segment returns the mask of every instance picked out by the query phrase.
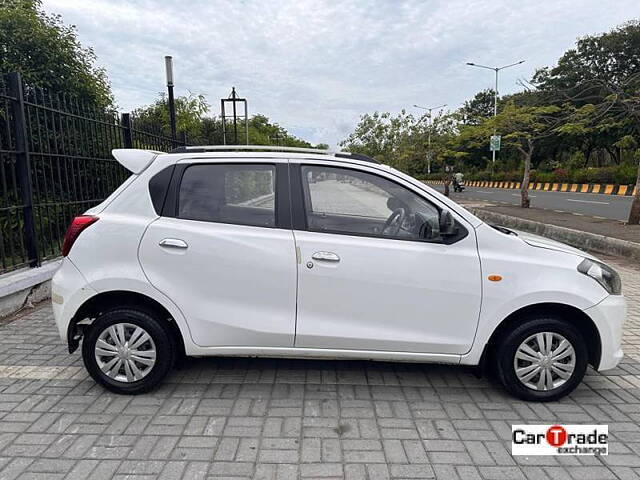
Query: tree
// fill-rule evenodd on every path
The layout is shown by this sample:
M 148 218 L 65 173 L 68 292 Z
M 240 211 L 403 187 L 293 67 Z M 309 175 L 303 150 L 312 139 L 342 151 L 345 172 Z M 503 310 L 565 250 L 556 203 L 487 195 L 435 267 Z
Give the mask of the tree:
M 640 20 L 633 20 L 603 34 L 583 37 L 576 42 L 576 47 L 567 51 L 553 67 L 538 69 L 531 82 L 538 88 L 539 94 L 546 98 L 546 104 L 570 103 L 577 109 L 586 105 L 608 105 L 607 97 L 624 89 L 628 97 L 629 89 L 622 86 L 640 71 Z M 630 122 L 620 116 L 604 118 L 602 114 L 605 108 L 598 108 L 597 114 L 594 118 L 598 120 L 591 130 L 585 130 L 573 137 L 565 135 L 566 140 L 577 140 L 586 157 L 587 163 L 594 149 L 604 149 L 616 164 L 620 163 L 620 149 L 615 146 L 615 142 L 630 132 Z
M 595 100 L 595 103 L 587 103 L 580 109 L 578 119 L 563 126 L 560 130 L 565 131 L 569 129 L 585 129 L 584 125 L 599 122 L 602 128 L 608 128 L 618 134 L 618 138 L 611 141 L 611 145 L 616 148 L 640 143 L 640 71 L 626 77 L 614 76 L 610 78 L 597 77 L 588 79 L 580 83 L 580 90 L 569 97 L 573 101 L 581 103 L 587 100 Z M 628 224 L 640 224 L 640 151 L 636 150 L 634 157 L 637 163 L 636 193 L 632 202 L 628 219 Z M 627 136 L 632 138 L 623 141 Z
M 360 120 L 354 131 L 344 140 L 339 145 L 349 151 L 356 153 L 361 153 L 377 159 L 378 161 L 406 170 L 410 159 L 410 143 L 409 139 L 411 128 L 416 122 L 414 117 L 402 110 L 397 116 L 393 116 L 389 113 L 381 113 L 377 112 L 361 116 Z
M 189 94 L 175 98 L 176 122 L 176 131 L 185 134 L 191 143 L 197 142 L 202 139 L 203 129 L 203 119 L 205 114 L 209 111 L 209 107 L 203 95 L 195 95 L 189 92 Z M 138 108 L 132 112 L 134 118 L 137 126 L 140 127 L 144 125 L 147 129 L 152 128 L 160 128 L 164 136 L 171 137 L 170 121 L 168 107 L 168 100 L 165 94 L 161 94 L 159 98 L 149 106 Z
M 276 123 L 271 123 L 268 117 L 258 114 L 250 118 L 248 123 L 249 129 L 249 143 L 255 145 L 274 145 L 309 148 L 313 146 L 308 142 L 288 133 L 287 130 Z M 244 124 L 240 129 L 244 136 Z
M 640 71 L 620 81 L 612 79 L 596 79 L 592 82 L 598 87 L 609 93 L 597 109 L 607 112 L 611 117 L 620 121 L 630 123 L 633 132 L 629 139 L 622 138 L 618 141 L 627 146 L 633 145 L 637 146 L 640 142 Z M 637 166 L 637 174 L 635 188 L 636 192 L 632 201 L 627 223 L 635 225 L 640 224 L 640 149 L 636 149 L 634 156 Z
M 632 20 L 604 34 L 584 37 L 578 40 L 575 48 L 567 51 L 558 61 L 557 65 L 551 68 L 543 68 L 538 70 L 531 81 L 539 88 L 548 91 L 556 91 L 577 92 L 581 90 L 583 84 L 593 78 L 606 79 L 613 83 L 619 83 L 638 72 L 640 65 L 640 20 Z M 582 98 L 583 103 L 595 103 L 586 98 Z
M 59 15 L 46 15 L 42 9 L 40 0 L 0 0 L 0 72 L 5 73 L 15 71 L 20 72 L 27 83 L 44 88 L 61 95 L 69 95 L 79 99 L 83 103 L 101 108 L 113 106 L 113 99 L 105 71 L 95 65 L 96 56 L 92 50 L 81 45 L 74 27 L 64 25 Z
M 479 92 L 470 100 L 465 101 L 463 105 L 460 109 L 464 124 L 477 125 L 494 114 L 495 91 L 492 89 L 486 89 Z
M 523 178 L 521 184 L 521 207 L 530 208 L 530 200 L 528 192 L 530 182 L 531 160 L 538 142 L 554 133 L 560 122 L 559 114 L 562 108 L 555 106 L 518 106 L 509 101 L 498 115 L 486 120 L 481 124 L 468 130 L 463 134 L 477 143 L 486 144 L 495 130 L 502 135 L 502 142 L 505 146 L 514 148 L 521 156 L 523 167 Z

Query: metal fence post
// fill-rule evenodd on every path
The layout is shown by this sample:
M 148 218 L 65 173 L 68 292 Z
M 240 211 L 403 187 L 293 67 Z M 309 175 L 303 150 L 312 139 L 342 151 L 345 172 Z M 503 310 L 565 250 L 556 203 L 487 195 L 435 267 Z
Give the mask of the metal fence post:
M 133 148 L 132 135 L 131 122 L 130 113 L 121 113 L 121 125 L 123 129 L 123 136 L 124 148 Z
M 20 191 L 23 208 L 25 243 L 30 267 L 36 267 L 40 265 L 40 259 L 33 207 L 32 177 L 26 126 L 24 96 L 21 75 L 17 72 L 7 73 L 7 90 L 12 99 L 13 126 L 15 138 L 16 162 L 16 173 Z

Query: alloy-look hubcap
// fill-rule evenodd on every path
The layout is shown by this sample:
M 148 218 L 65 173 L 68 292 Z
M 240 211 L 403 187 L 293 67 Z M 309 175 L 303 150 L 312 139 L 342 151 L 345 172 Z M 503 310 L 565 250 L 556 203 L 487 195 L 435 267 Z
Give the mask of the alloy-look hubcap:
M 114 380 L 128 383 L 140 380 L 150 373 L 156 363 L 156 348 L 153 340 L 146 330 L 136 325 L 125 323 L 119 323 L 108 327 L 101 333 L 96 342 L 95 349 L 95 356 L 98 366 L 103 373 Z
M 570 378 L 574 371 L 576 358 L 575 351 L 570 342 L 563 336 L 554 332 L 541 332 L 530 336 L 522 342 L 516 351 L 514 362 L 514 367 L 517 378 L 528 388 L 539 391 L 549 391 L 562 385 Z

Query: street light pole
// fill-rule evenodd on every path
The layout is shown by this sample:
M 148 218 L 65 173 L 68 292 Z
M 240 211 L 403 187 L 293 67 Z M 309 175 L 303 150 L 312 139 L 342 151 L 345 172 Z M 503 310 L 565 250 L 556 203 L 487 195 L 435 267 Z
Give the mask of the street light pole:
M 467 65 L 492 70 L 495 72 L 495 77 L 494 100 L 494 118 L 497 114 L 498 87 L 498 75 L 499 71 L 504 69 L 518 65 L 524 63 L 525 60 L 521 60 L 521 61 L 500 67 L 491 67 L 483 65 L 472 63 L 474 62 L 467 62 Z M 496 150 L 492 150 L 492 171 L 495 165 L 496 155 Z M 494 129 L 494 135 L 496 134 L 495 127 Z
M 434 107 L 425 107 L 413 104 L 415 108 L 419 108 L 428 111 L 428 139 L 427 162 L 427 169 L 428 169 L 427 173 L 430 174 L 431 172 L 431 164 L 432 154 L 431 149 L 432 111 L 447 106 L 446 104 Z
M 175 107 L 174 92 L 173 69 L 172 56 L 165 56 L 165 62 L 166 76 L 168 92 L 168 104 L 170 124 L 172 142 L 174 148 L 176 145 L 176 122 Z

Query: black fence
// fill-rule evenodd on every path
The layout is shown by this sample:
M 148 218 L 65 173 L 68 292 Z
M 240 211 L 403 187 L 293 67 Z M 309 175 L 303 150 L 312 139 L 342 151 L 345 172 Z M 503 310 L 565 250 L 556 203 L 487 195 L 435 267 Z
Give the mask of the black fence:
M 129 114 L 100 110 L 84 105 L 73 98 L 46 91 L 23 83 L 18 72 L 0 76 L 0 273 L 28 266 L 37 267 L 42 261 L 60 256 L 61 243 L 68 225 L 74 216 L 99 203 L 120 185 L 129 174 L 111 155 L 112 148 L 137 148 L 166 151 L 186 143 L 162 135 L 160 126 L 156 129 L 146 123 L 143 127 L 137 127 L 135 117 Z

